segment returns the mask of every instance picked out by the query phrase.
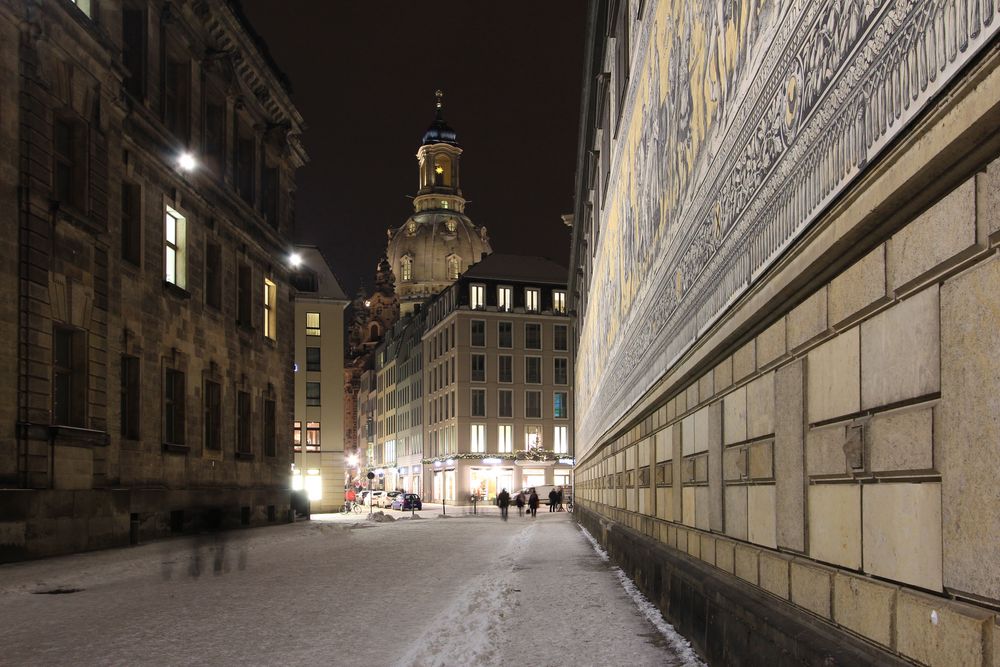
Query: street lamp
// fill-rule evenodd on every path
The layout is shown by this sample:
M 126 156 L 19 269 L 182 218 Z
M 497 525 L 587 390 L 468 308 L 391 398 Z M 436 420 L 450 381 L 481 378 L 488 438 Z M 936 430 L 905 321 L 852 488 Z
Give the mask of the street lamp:
M 294 268 L 299 267 L 302 263 L 302 258 L 300 254 L 296 252 L 292 252 L 289 256 L 288 260 L 290 265 Z
M 184 151 L 177 157 L 177 165 L 183 172 L 193 172 L 197 167 L 197 162 L 194 156 L 190 152 Z

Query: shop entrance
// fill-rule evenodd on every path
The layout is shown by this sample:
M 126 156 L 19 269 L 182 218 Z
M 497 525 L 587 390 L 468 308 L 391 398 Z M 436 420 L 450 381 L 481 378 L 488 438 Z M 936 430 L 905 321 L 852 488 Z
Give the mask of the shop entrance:
M 508 492 L 513 492 L 513 468 L 489 467 L 473 467 L 470 472 L 471 476 L 470 485 L 472 493 L 477 495 L 484 501 L 493 502 L 500 490 L 506 488 Z

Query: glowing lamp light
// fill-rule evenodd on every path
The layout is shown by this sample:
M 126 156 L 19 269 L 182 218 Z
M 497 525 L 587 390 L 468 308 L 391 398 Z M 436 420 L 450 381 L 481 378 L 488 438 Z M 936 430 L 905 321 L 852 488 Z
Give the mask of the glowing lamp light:
M 455 464 L 455 460 L 453 459 L 449 459 L 445 462 L 447 466 L 452 466 Z
M 356 467 L 358 463 L 358 458 L 356 454 L 352 454 L 347 457 L 347 461 L 348 465 L 352 467 Z
M 289 264 L 293 267 L 299 267 L 302 263 L 302 256 L 298 253 L 294 252 L 289 255 L 288 261 L 289 259 Z
M 483 458 L 483 464 L 488 465 L 499 465 L 502 461 L 498 458 Z
M 196 169 L 197 165 L 197 162 L 194 156 L 189 152 L 185 151 L 178 156 L 177 160 L 177 164 L 180 169 L 186 172 L 190 172 Z
M 575 459 L 571 458 L 561 458 L 557 460 L 559 464 L 568 465 L 574 465 L 575 463 Z

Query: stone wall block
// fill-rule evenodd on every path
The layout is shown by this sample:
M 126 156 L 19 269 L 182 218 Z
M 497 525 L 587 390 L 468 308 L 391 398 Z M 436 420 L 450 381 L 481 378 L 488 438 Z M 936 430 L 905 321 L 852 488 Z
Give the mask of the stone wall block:
M 809 531 L 809 556 L 821 561 L 838 565 L 851 569 L 861 569 L 861 490 L 858 484 L 814 484 L 809 487 L 808 501 Z
M 836 328 L 855 321 L 888 301 L 886 286 L 885 244 L 879 246 L 835 278 L 829 285 L 829 317 L 831 325 Z
M 896 410 L 874 415 L 869 423 L 868 432 L 870 469 L 877 472 L 888 471 L 924 471 L 934 468 L 933 447 L 933 410 L 930 406 L 917 409 Z
M 747 393 L 746 385 L 726 395 L 723 403 L 724 407 L 723 424 L 724 444 L 731 444 L 747 440 L 747 404 L 746 397 Z
M 993 621 L 993 616 L 986 610 L 903 589 L 899 592 L 896 613 L 896 647 L 900 654 L 924 664 L 977 667 L 983 666 L 985 648 L 987 644 L 989 626 Z
M 685 391 L 686 397 L 686 403 L 689 409 L 692 409 L 700 403 L 699 383 L 695 382 L 689 385 Z
M 747 539 L 748 501 L 747 487 L 740 485 L 735 486 L 726 486 L 725 491 L 725 534 L 738 539 Z
M 791 559 L 786 556 L 765 552 L 761 552 L 759 560 L 760 580 L 760 586 L 773 594 L 785 599 L 789 598 L 789 568 Z
M 696 444 L 695 435 L 695 422 L 694 415 L 689 415 L 681 420 L 680 427 L 682 434 L 682 455 L 687 456 L 694 453 Z
M 710 530 L 710 490 L 708 486 L 699 486 L 695 488 L 695 517 L 694 526 L 701 530 Z
M 713 382 L 715 390 L 718 393 L 730 387 L 733 383 L 732 356 L 726 358 L 714 367 L 713 372 Z
M 843 476 L 848 472 L 844 446 L 848 436 L 844 423 L 839 423 L 827 426 L 809 429 L 806 438 L 807 467 L 809 476 L 832 475 Z
M 803 360 L 796 360 L 778 369 L 775 374 L 775 421 L 774 462 L 776 517 L 776 538 L 779 546 L 801 552 L 805 550 L 805 491 L 804 468 L 804 407 Z
M 940 390 L 940 339 L 938 287 L 934 285 L 882 312 L 861 324 L 861 396 L 863 409 L 873 408 L 934 393 Z
M 700 378 L 698 383 L 699 389 L 699 394 L 701 401 L 706 401 L 714 396 L 714 375 L 712 372 L 708 372 Z
M 765 369 L 785 357 L 787 352 L 786 335 L 786 319 L 782 317 L 771 325 L 763 332 L 757 336 L 756 343 L 757 364 L 759 369 Z
M 807 345 L 828 331 L 827 294 L 827 289 L 825 285 L 815 292 L 791 311 L 787 317 L 787 343 L 789 351 L 793 352 Z
M 746 476 L 745 472 L 748 467 L 748 449 L 744 446 L 738 447 L 726 448 L 723 452 L 723 476 L 726 481 L 742 481 Z
M 892 632 L 892 624 L 897 591 L 896 587 L 860 577 L 838 572 L 834 578 L 834 619 L 838 624 L 887 647 L 891 647 L 893 639 Z
M 736 576 L 757 586 L 759 579 L 758 562 L 760 551 L 751 547 L 740 544 L 735 545 L 735 571 Z
M 827 618 L 831 618 L 831 592 L 832 570 L 817 565 L 809 564 L 796 560 L 790 564 L 790 598 L 792 602 L 820 616 Z
M 773 485 L 755 485 L 748 487 L 747 495 L 748 511 L 748 538 L 750 542 L 776 549 L 775 502 L 775 491 Z
M 747 384 L 747 438 L 755 438 L 772 434 L 774 430 L 774 372 L 765 374 Z
M 887 261 L 888 288 L 897 292 L 934 271 L 942 269 L 963 258 L 976 244 L 975 178 L 966 181 L 894 235 L 888 242 Z
M 1000 322 L 1000 257 L 996 257 L 946 282 L 941 288 L 942 322 L 941 402 L 935 409 L 935 461 L 942 475 L 942 505 L 944 586 L 955 590 L 1000 600 L 1000 501 L 997 481 L 1000 477 L 1000 459 L 995 449 L 1000 440 Z
M 701 544 L 701 559 L 706 562 L 712 565 L 716 565 L 716 550 L 717 540 L 709 535 L 703 534 L 700 536 Z
M 977 208 L 976 213 L 977 223 L 980 233 L 994 237 L 1000 230 L 1000 159 L 997 159 L 987 166 L 985 170 L 976 175 Z M 980 243 L 984 242 L 984 239 L 980 238 Z M 999 663 L 993 667 L 1000 667 Z
M 886 483 L 863 486 L 863 523 L 864 569 L 868 573 L 931 590 L 940 591 L 942 587 L 941 498 L 941 485 L 937 483 Z
M 853 327 L 819 346 L 808 353 L 807 393 L 808 421 L 813 423 L 855 413 L 860 410 L 860 350 L 859 327 Z
M 708 480 L 710 492 L 709 505 L 709 525 L 711 530 L 719 532 L 724 531 L 723 468 L 722 413 L 722 402 L 716 401 L 708 406 L 707 410 L 708 466 Z
M 756 349 L 754 340 L 750 340 L 734 353 L 732 358 L 733 368 L 732 370 L 733 374 L 732 378 L 735 383 L 748 377 L 754 373 L 756 369 Z
M 716 543 L 716 567 L 730 573 L 734 573 L 735 563 L 735 543 L 725 540 L 718 540 Z
M 749 477 L 753 479 L 771 479 L 773 476 L 773 442 L 767 441 L 752 444 L 749 449 Z

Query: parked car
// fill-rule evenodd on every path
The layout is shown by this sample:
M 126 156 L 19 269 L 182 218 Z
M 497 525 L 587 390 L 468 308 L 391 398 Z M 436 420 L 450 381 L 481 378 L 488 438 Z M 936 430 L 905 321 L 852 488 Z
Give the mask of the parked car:
M 422 510 L 422 502 L 419 495 L 411 493 L 398 493 L 392 503 L 391 508 L 398 510 L 409 510 L 413 509 L 418 510 Z
M 371 498 L 369 503 L 372 508 L 381 506 L 381 498 L 384 492 L 380 490 L 376 490 L 371 492 Z
M 391 491 L 387 491 L 382 494 L 379 500 L 379 506 L 385 508 L 391 508 L 393 502 L 398 495 L 403 492 L 393 490 Z
M 367 506 L 368 502 L 368 496 L 370 493 L 370 491 L 366 489 L 360 492 L 357 496 L 357 503 L 363 506 Z

